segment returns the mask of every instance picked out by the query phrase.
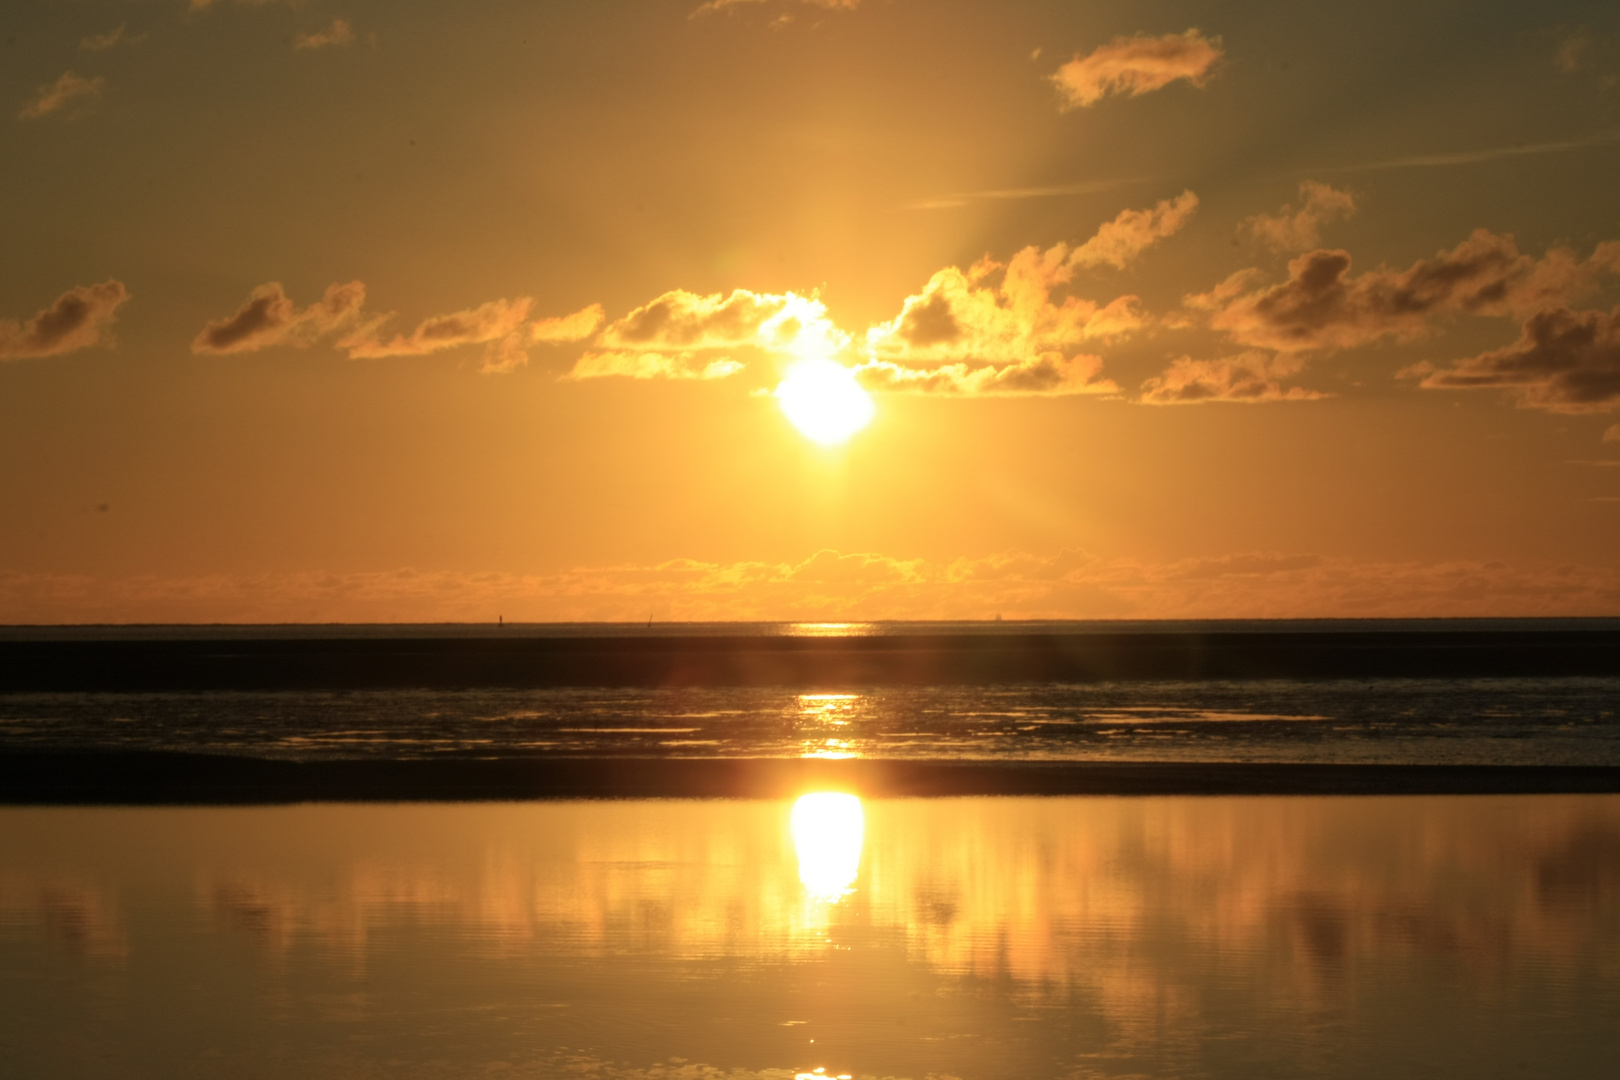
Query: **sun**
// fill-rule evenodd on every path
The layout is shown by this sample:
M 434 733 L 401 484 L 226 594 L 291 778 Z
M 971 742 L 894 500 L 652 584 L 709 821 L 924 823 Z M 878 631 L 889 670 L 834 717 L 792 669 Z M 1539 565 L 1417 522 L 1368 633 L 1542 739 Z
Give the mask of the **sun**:
M 774 394 L 783 412 L 798 431 L 820 445 L 832 445 L 842 443 L 869 424 L 876 409 L 869 395 L 860 387 L 849 369 L 829 359 L 812 358 L 799 361 L 789 368 Z

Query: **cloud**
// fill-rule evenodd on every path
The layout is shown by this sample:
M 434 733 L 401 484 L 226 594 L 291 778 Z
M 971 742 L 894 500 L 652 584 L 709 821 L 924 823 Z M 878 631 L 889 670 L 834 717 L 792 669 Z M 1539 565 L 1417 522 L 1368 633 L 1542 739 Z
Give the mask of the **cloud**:
M 1257 289 L 1258 271 L 1239 271 L 1209 293 L 1187 297 L 1188 307 L 1209 313 L 1210 324 L 1238 344 L 1287 352 L 1351 348 L 1389 337 L 1409 341 L 1429 333 L 1435 320 L 1464 313 L 1483 315 L 1525 314 L 1591 292 L 1601 274 L 1620 272 L 1620 242 L 1603 243 L 1583 262 L 1567 248 L 1554 248 L 1541 261 L 1519 253 L 1511 237 L 1477 229 L 1465 242 L 1401 271 L 1382 268 L 1351 276 L 1351 255 L 1343 250 L 1315 250 L 1290 261 L 1288 282 Z
M 516 345 L 520 349 L 525 335 L 521 333 L 533 302 L 529 297 L 519 297 L 511 300 L 501 299 L 488 302 L 474 308 L 422 320 L 409 334 L 397 334 L 385 341 L 378 334 L 378 324 L 374 322 L 347 336 L 337 343 L 354 360 L 426 355 L 446 349 L 471 344 L 494 344 L 498 349 L 509 338 L 517 338 Z
M 708 0 L 692 11 L 690 18 L 696 18 L 747 5 L 766 3 L 770 0 Z M 855 10 L 862 0 L 796 0 L 800 4 L 832 10 Z M 778 21 L 787 21 L 790 16 L 780 16 Z
M 1084 57 L 1077 56 L 1063 65 L 1050 77 L 1063 95 L 1065 109 L 1089 107 L 1110 94 L 1128 94 L 1135 97 L 1157 90 L 1181 78 L 1200 88 L 1205 84 L 1211 67 L 1222 55 L 1220 37 L 1205 38 L 1198 29 L 1190 29 L 1181 35 L 1118 37 Z
M 127 24 L 122 24 L 114 30 L 103 34 L 87 36 L 80 41 L 79 46 L 81 50 L 96 52 L 108 50 L 120 44 L 134 44 L 145 40 L 148 36 L 146 32 L 125 37 Z
M 1197 360 L 1187 357 L 1175 360 L 1165 372 L 1143 382 L 1140 401 L 1145 404 L 1168 405 L 1219 402 L 1252 404 L 1319 399 L 1330 395 L 1296 386 L 1284 388 L 1279 380 L 1297 373 L 1301 365 L 1297 358 L 1256 351 L 1247 351 L 1235 356 L 1210 360 Z
M 747 365 L 728 357 L 713 357 L 690 353 L 667 354 L 651 351 L 608 350 L 588 352 L 579 359 L 565 378 L 576 380 L 610 377 L 641 379 L 711 380 L 728 377 L 745 369 Z
M 814 295 L 756 293 L 748 290 L 702 295 L 678 289 L 666 293 L 609 325 L 598 337 L 599 349 L 582 356 L 568 377 L 574 379 L 606 377 L 704 379 L 722 378 L 744 369 L 748 364 L 729 355 L 737 350 L 800 357 L 829 357 L 848 347 L 850 336 L 836 328 L 827 317 L 825 305 Z
M 1092 194 L 1142 183 L 1146 181 L 1127 179 L 1113 179 L 1052 186 L 981 190 L 972 192 L 963 192 L 934 196 L 905 204 L 904 209 L 919 210 L 947 209 L 963 206 L 972 201 L 1004 201 Z
M 1286 205 L 1275 215 L 1260 214 L 1246 220 L 1241 227 L 1254 240 L 1279 253 L 1303 251 L 1317 247 L 1320 242 L 1320 228 L 1325 223 L 1355 214 L 1356 198 L 1350 193 L 1316 181 L 1307 180 L 1300 183 L 1301 205 L 1297 210 L 1291 205 Z
M 294 36 L 293 47 L 300 50 L 325 48 L 329 46 L 346 45 L 353 41 L 354 35 L 350 24 L 346 19 L 337 18 L 325 29 L 311 33 Z
M 293 8 L 301 6 L 303 0 L 234 0 L 238 4 L 249 6 L 266 6 L 273 3 L 284 3 Z M 189 0 L 189 10 L 196 11 L 206 10 L 225 0 Z
M 0 623 L 172 622 L 493 622 L 497 612 L 509 621 L 645 621 L 650 610 L 666 619 L 795 621 L 900 619 L 1077 618 L 1212 618 L 1546 616 L 1612 615 L 1620 605 L 1620 571 L 1608 566 L 1513 565 L 1499 562 L 1379 562 L 1296 552 L 1253 551 L 1161 562 L 1099 558 L 1075 549 L 1044 554 L 1014 551 L 969 558 L 928 560 L 884 553 L 819 550 L 797 559 L 726 563 L 682 558 L 654 564 L 587 566 L 546 574 L 435 571 L 408 568 L 345 574 L 323 572 L 106 578 L 44 573 L 0 572 Z
M 593 335 L 605 320 L 605 313 L 601 304 L 596 303 L 570 315 L 536 320 L 529 326 L 529 340 L 534 343 L 567 343 L 583 340 Z
M 1588 413 L 1620 409 L 1620 306 L 1611 311 L 1573 311 L 1565 307 L 1539 311 L 1524 322 L 1520 338 L 1513 345 L 1456 362 L 1451 368 L 1429 372 L 1420 383 L 1426 389 L 1502 388 L 1514 393 L 1522 406 L 1562 413 Z
M 1119 393 L 1117 383 L 1099 376 L 1104 361 L 1099 356 L 1078 353 L 1068 358 L 1055 350 L 1012 363 L 974 366 L 962 362 L 924 367 L 908 366 L 884 360 L 870 360 L 853 369 L 857 381 L 868 391 L 942 394 L 968 396 L 1042 396 Z
M 1198 207 L 1198 197 L 1189 191 L 1147 209 L 1123 211 L 1079 247 L 1025 248 L 1004 265 L 985 258 L 966 271 L 950 266 L 933 275 L 920 293 L 907 297 L 895 319 L 869 328 L 861 343 L 835 325 L 817 295 L 759 293 L 742 289 L 705 296 L 677 288 L 607 325 L 567 378 L 718 379 L 740 372 L 757 358 L 844 358 L 866 388 L 909 393 L 996 394 L 1115 393 L 1119 387 L 1098 375 L 1102 361 L 1089 351 L 1075 351 L 1080 343 L 1124 336 L 1146 324 L 1135 296 L 1121 296 L 1103 305 L 1073 296 L 1053 303 L 1050 292 L 1069 283 L 1078 269 L 1126 266 L 1152 245 L 1181 229 Z
M 1554 55 L 1554 63 L 1558 70 L 1568 74 L 1576 73 L 1581 69 L 1591 49 L 1591 37 L 1585 30 L 1581 29 L 1565 36 L 1559 43 Z
M 56 356 L 110 341 L 110 327 L 115 318 L 116 309 L 131 297 L 123 283 L 111 279 L 98 285 L 76 287 L 59 296 L 50 307 L 41 311 L 26 323 L 0 318 L 0 361 Z
M 1322 174 L 1373 171 L 1410 168 L 1455 167 L 1525 156 L 1535 156 L 1612 145 L 1620 141 L 1620 131 L 1611 131 L 1581 139 L 1493 148 L 1483 150 L 1409 156 L 1400 158 L 1348 165 L 1316 167 L 1310 171 Z
M 1199 205 L 1198 197 L 1189 189 L 1173 199 L 1164 200 L 1147 210 L 1126 210 L 1100 227 L 1098 233 L 1068 255 L 1068 266 L 1073 268 L 1107 265 L 1122 269 L 1154 243 L 1179 231 L 1191 217 Z
M 508 374 L 529 362 L 528 344 L 556 344 L 582 340 L 592 335 L 603 319 L 602 305 L 594 304 L 569 315 L 529 321 L 528 316 L 534 301 L 528 297 L 495 300 L 464 311 L 432 317 L 419 323 L 409 334 L 397 334 L 385 341 L 379 334 L 379 328 L 391 315 L 368 321 L 336 343 L 346 351 L 352 360 L 424 355 L 473 343 L 486 345 L 480 370 L 484 374 Z
M 256 351 L 267 347 L 285 345 L 302 348 L 312 345 L 324 337 L 354 325 L 359 318 L 365 295 L 363 282 L 329 285 L 322 300 L 300 309 L 286 296 L 281 283 L 271 282 L 254 289 L 247 302 L 230 317 L 207 324 L 192 342 L 191 351 L 199 354 L 222 355 Z
M 100 98 L 106 80 L 99 76 L 87 79 L 76 75 L 71 71 L 66 71 L 55 83 L 39 87 L 33 100 L 25 104 L 18 114 L 18 120 L 38 119 L 55 113 L 76 102 L 86 102 Z
M 1072 295 L 1054 302 L 1052 292 L 1070 283 L 1078 269 L 1127 265 L 1153 244 L 1179 230 L 1196 210 L 1198 199 L 1190 190 L 1146 210 L 1125 210 L 1077 248 L 1061 243 L 1047 249 L 1023 248 L 1004 265 L 986 257 L 965 271 L 951 266 L 935 273 L 920 292 L 905 299 L 896 318 L 868 329 L 865 342 L 867 360 L 855 370 L 862 383 L 870 389 L 957 393 L 1113 393 L 1118 386 L 1097 376 L 1102 361 L 1089 352 L 1074 352 L 1081 344 L 1126 336 L 1147 324 L 1135 296 L 1120 296 L 1104 305 Z
M 299 310 L 276 281 L 257 287 L 242 308 L 228 318 L 209 323 L 192 343 L 193 352 L 218 355 L 254 351 L 273 346 L 307 347 L 332 336 L 352 360 L 425 355 L 473 343 L 486 345 L 481 372 L 508 373 L 528 362 L 527 345 L 577 341 L 589 337 L 603 321 L 602 306 L 595 304 L 569 315 L 529 321 L 532 298 L 498 299 L 473 308 L 424 320 L 408 333 L 385 337 L 381 329 L 393 315 L 364 315 L 365 286 L 361 281 L 329 285 L 323 300 Z

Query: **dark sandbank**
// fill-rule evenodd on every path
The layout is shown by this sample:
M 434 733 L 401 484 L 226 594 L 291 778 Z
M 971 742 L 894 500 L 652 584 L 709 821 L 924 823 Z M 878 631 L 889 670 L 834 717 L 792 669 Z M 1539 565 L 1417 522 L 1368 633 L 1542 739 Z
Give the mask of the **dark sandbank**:
M 778 798 L 818 789 L 846 790 L 873 797 L 996 795 L 1348 795 L 1620 793 L 1620 767 L 1223 763 L 910 761 L 873 759 L 448 758 L 425 760 L 285 760 L 177 753 L 173 752 L 0 752 L 0 804 L 118 805 L 289 803 L 307 801 L 441 801 L 626 798 Z
M 221 632 L 205 636 L 0 635 L 0 692 L 232 690 L 604 686 L 774 686 L 823 688 L 990 683 L 1299 678 L 1441 678 L 1595 676 L 1620 674 L 1620 625 L 1614 620 L 1562 620 L 1555 626 L 1509 620 L 1476 623 L 1460 620 L 1441 623 L 1245 624 L 1238 630 L 1215 624 L 1171 630 L 1149 628 L 1068 630 L 1058 627 L 933 633 L 898 630 L 857 636 L 715 633 L 567 635 L 539 631 L 452 636 L 431 628 L 352 637 L 292 631 L 273 635 Z

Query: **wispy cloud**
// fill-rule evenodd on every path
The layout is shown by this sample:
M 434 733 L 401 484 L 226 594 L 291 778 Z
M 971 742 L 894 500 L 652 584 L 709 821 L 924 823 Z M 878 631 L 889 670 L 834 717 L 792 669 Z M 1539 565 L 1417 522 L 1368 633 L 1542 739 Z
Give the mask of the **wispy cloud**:
M 498 299 L 467 310 L 432 317 L 422 321 L 408 334 L 396 334 L 386 339 L 378 334 L 376 322 L 371 323 L 336 343 L 355 359 L 372 359 L 426 355 L 447 349 L 470 344 L 499 345 L 513 337 L 512 345 L 520 349 L 525 335 L 520 335 L 533 302 L 531 298 L 519 297 L 511 300 Z M 496 364 L 504 370 L 517 365 L 509 357 L 496 359 Z
M 707 0 L 691 12 L 691 17 L 696 18 L 717 13 L 725 10 L 772 3 L 774 0 Z M 853 10 L 860 5 L 861 0 L 788 0 L 794 4 L 832 10 Z M 781 16 L 778 21 L 786 21 L 790 16 Z
M 1573 74 L 1581 69 L 1591 50 L 1591 36 L 1586 30 L 1580 29 L 1566 35 L 1560 40 L 1554 53 L 1554 65 L 1561 71 L 1567 74 Z
M 930 197 L 905 204 L 904 209 L 927 210 L 955 208 L 977 201 L 1001 201 L 1086 195 L 1149 183 L 1153 181 L 1138 178 L 1092 181 L 1073 184 L 984 190 L 954 193 Z
M 1076 550 L 1041 553 L 1010 551 L 976 558 L 926 559 L 886 553 L 822 550 L 783 561 L 720 562 L 681 558 L 660 563 L 589 566 L 542 574 L 397 569 L 362 573 L 301 573 L 104 578 L 46 573 L 0 572 L 0 622 L 269 622 L 492 621 L 497 612 L 511 621 L 644 621 L 651 610 L 668 619 L 793 621 L 903 619 L 1069 618 L 1205 618 L 1543 616 L 1608 615 L 1620 604 L 1620 573 L 1614 567 L 1523 565 L 1481 561 L 1401 562 L 1345 558 L 1304 552 L 1253 551 L 1171 561 L 1104 559 Z
M 1163 200 L 1151 208 L 1140 210 L 1128 209 L 1102 225 L 1096 234 L 1069 254 L 1068 265 L 1074 268 L 1107 265 L 1122 269 L 1158 241 L 1177 233 L 1192 217 L 1200 203 L 1197 195 L 1188 189 L 1173 199 Z
M 1356 209 L 1356 198 L 1350 193 L 1316 181 L 1307 180 L 1300 183 L 1301 204 L 1297 209 L 1292 205 L 1285 205 L 1276 215 L 1260 214 L 1245 220 L 1241 228 L 1252 239 L 1276 252 L 1283 253 L 1303 251 L 1319 246 L 1321 226 L 1336 219 L 1352 216 Z
M 81 50 L 95 52 L 105 51 L 121 44 L 133 44 L 146 40 L 148 34 L 144 32 L 134 35 L 126 35 L 127 24 L 120 24 L 116 29 L 103 34 L 87 36 L 80 41 L 79 46 Z
M 485 345 L 481 372 L 508 373 L 528 363 L 527 345 L 580 341 L 593 335 L 604 317 L 599 304 L 568 315 L 529 321 L 533 298 L 498 299 L 469 309 L 421 320 L 409 333 L 384 334 L 384 326 L 395 317 L 390 314 L 366 314 L 363 309 L 367 289 L 361 281 L 329 285 L 322 300 L 299 309 L 276 281 L 257 287 L 245 304 L 231 316 L 208 324 L 192 343 L 194 353 L 219 355 L 250 352 L 276 346 L 307 347 L 330 339 L 352 359 L 375 359 L 426 355 L 466 345 Z
M 1562 153 L 1620 144 L 1620 131 L 1613 131 L 1573 140 L 1565 140 L 1459 152 L 1418 155 L 1354 164 L 1316 167 L 1307 171 L 1319 174 L 1336 174 L 1410 168 L 1429 168 L 1462 166 L 1518 157 Z
M 98 285 L 76 287 L 59 296 L 50 307 L 41 311 L 25 323 L 8 319 L 0 319 L 0 361 L 56 356 L 110 341 L 110 328 L 117 308 L 131 297 L 123 282 L 109 280 Z
M 569 315 L 536 320 L 529 327 L 529 340 L 535 343 L 567 343 L 580 341 L 593 336 L 605 320 L 605 313 L 601 304 L 596 303 Z
M 477 344 L 485 345 L 480 371 L 487 374 L 507 374 L 529 363 L 528 345 L 534 344 L 556 344 L 579 341 L 592 336 L 603 320 L 603 310 L 598 303 L 569 315 L 530 321 L 528 317 L 534 302 L 529 296 L 492 301 L 471 309 L 425 319 L 408 334 L 396 334 L 384 341 L 378 330 L 387 317 L 370 320 L 336 343 L 354 360 L 425 355 L 456 347 Z
M 34 97 L 24 105 L 17 115 L 19 120 L 38 119 L 61 111 L 72 104 L 92 101 L 99 98 L 106 82 L 102 77 L 83 78 L 68 70 L 54 83 L 39 87 Z
M 881 359 L 869 360 L 853 369 L 857 382 L 870 391 L 958 396 L 1062 396 L 1086 394 L 1117 395 L 1118 384 L 1100 375 L 1105 361 L 1099 356 L 1082 353 L 1066 356 L 1062 351 L 1049 351 L 1006 363 L 972 364 L 965 362 L 912 366 Z
M 1296 357 L 1251 350 L 1235 356 L 1208 360 L 1197 360 L 1187 357 L 1175 360 L 1165 372 L 1143 382 L 1140 402 L 1152 405 L 1179 405 L 1213 403 L 1256 404 L 1319 399 L 1330 395 L 1297 386 L 1283 387 L 1281 380 L 1297 373 L 1303 365 Z
M 1063 109 L 1090 107 L 1109 95 L 1124 94 L 1135 97 L 1157 90 L 1181 79 L 1201 88 L 1207 80 L 1212 67 L 1223 55 L 1220 37 L 1206 38 L 1198 29 L 1190 29 L 1184 33 L 1153 37 L 1145 35 L 1119 37 L 1083 57 L 1077 55 L 1049 77 L 1063 95 Z
M 295 36 L 293 43 L 295 49 L 308 50 L 348 44 L 355 39 L 350 23 L 345 19 L 337 18 L 325 29 Z

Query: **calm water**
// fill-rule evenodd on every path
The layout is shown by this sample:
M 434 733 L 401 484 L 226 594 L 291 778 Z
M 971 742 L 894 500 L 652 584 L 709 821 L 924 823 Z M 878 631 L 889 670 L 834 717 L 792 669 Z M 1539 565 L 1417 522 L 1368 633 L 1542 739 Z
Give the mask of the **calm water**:
M 795 821 L 791 802 L 638 802 L 158 809 L 0 809 L 0 1074 L 9 1077 L 558 1077 L 705 1080 L 827 1076 L 936 1078 L 1610 1076 L 1620 1055 L 1620 796 L 1356 798 L 944 799 L 821 803 Z
M 929 758 L 1527 764 L 1620 764 L 1620 678 L 1543 678 L 1539 679 L 1183 682 L 900 688 L 817 693 L 755 688 L 484 690 L 437 691 L 0 694 L 0 747 L 188 750 L 279 757 L 336 757 L 555 754 L 745 757 L 847 756 Z

